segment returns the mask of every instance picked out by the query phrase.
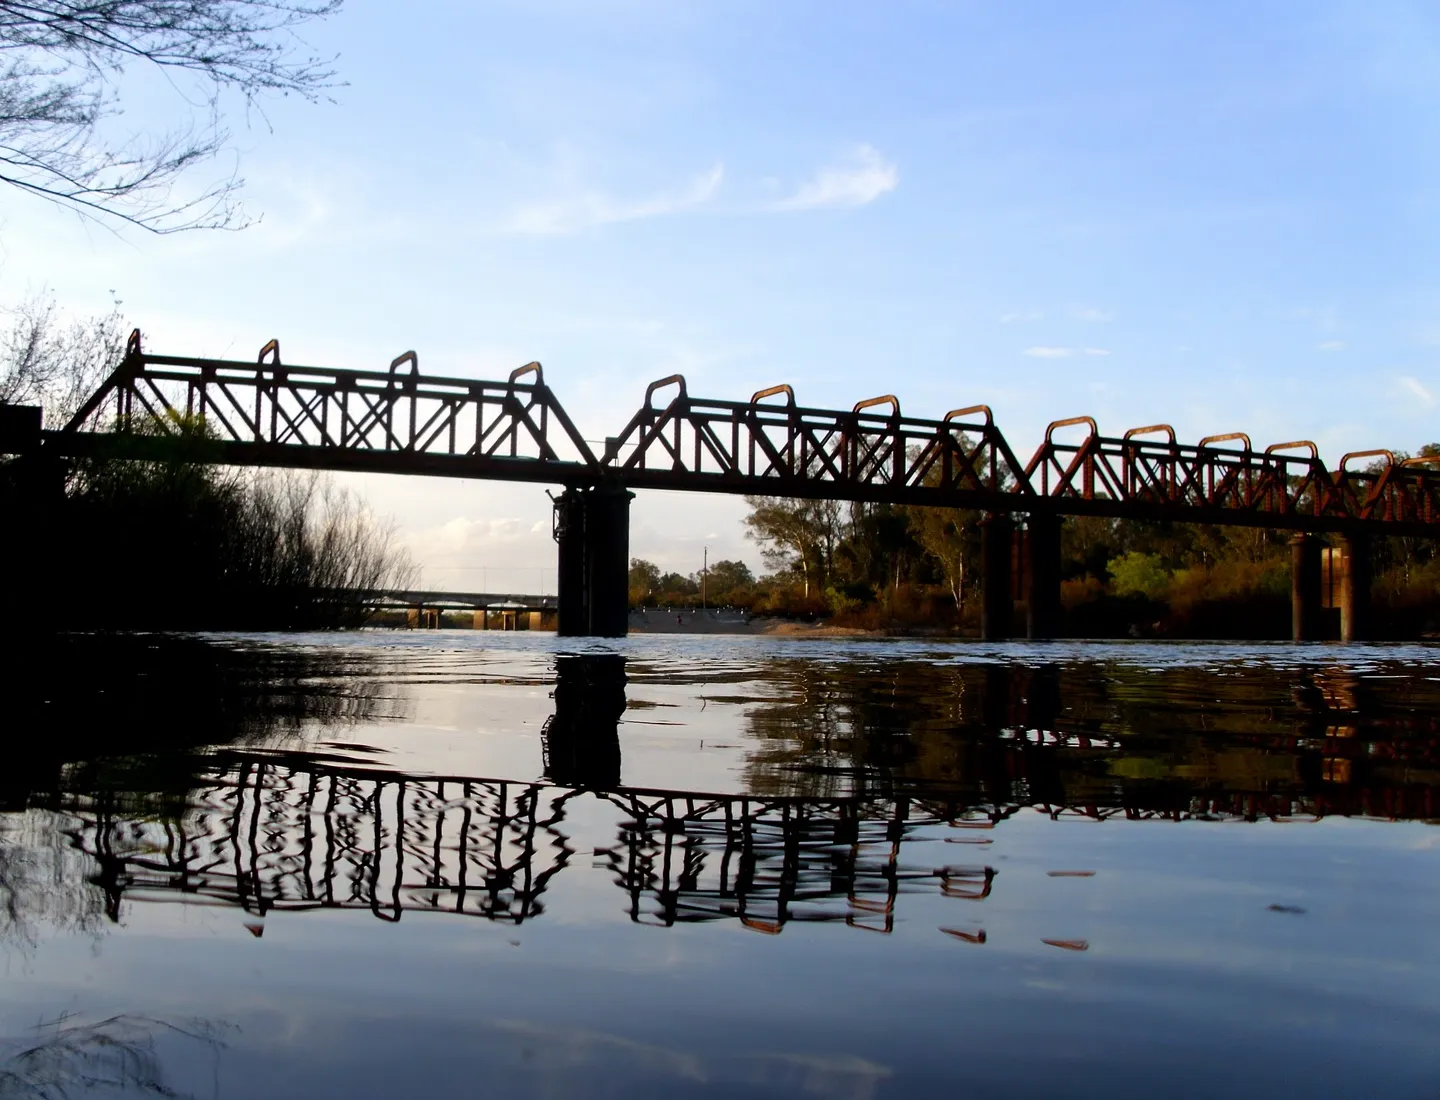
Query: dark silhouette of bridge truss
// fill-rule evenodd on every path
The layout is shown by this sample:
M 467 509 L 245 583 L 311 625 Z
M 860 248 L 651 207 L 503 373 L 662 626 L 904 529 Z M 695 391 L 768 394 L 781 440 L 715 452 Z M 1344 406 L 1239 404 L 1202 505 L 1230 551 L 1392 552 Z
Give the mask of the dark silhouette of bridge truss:
M 1127 793 L 1116 787 L 1068 796 L 1044 778 L 1058 752 L 1113 752 L 1116 746 L 1059 732 L 1021 730 L 1005 754 L 1013 774 L 986 796 L 883 794 L 804 796 L 728 795 L 630 788 L 576 788 L 550 782 L 424 776 L 345 765 L 301 753 L 227 752 L 192 794 L 183 815 L 136 814 L 103 794 L 63 799 L 75 843 L 95 860 L 110 917 L 119 920 L 122 901 L 170 901 L 237 906 L 252 914 L 321 909 L 367 910 L 391 923 L 409 912 L 449 913 L 516 925 L 543 915 L 548 885 L 579 857 L 563 822 L 574 798 L 601 798 L 619 810 L 616 841 L 585 856 L 611 873 L 632 921 L 657 926 L 730 919 L 771 935 L 793 922 L 822 922 L 889 933 L 905 894 L 927 894 L 982 903 L 998 884 L 981 847 L 951 848 L 933 842 L 940 830 L 964 844 L 987 844 L 988 833 L 1025 808 L 1059 818 L 1184 821 L 1318 820 L 1329 814 L 1432 819 L 1440 812 L 1433 786 L 1340 787 L 1315 791 L 1221 790 L 1179 796 Z M 983 913 L 961 908 L 955 918 L 970 927 Z
M 1435 535 L 1440 529 L 1440 469 L 1427 459 L 1399 461 L 1387 450 L 1351 453 L 1329 469 L 1308 440 L 1256 448 L 1244 433 L 1216 434 L 1193 445 L 1179 443 L 1169 425 L 1155 425 L 1105 437 L 1088 416 L 1055 421 L 1029 462 L 1022 463 L 984 405 L 955 409 L 937 421 L 903 416 L 893 395 L 862 401 L 849 411 L 800 407 L 789 385 L 762 390 L 746 402 L 692 398 L 679 374 L 650 385 L 641 408 L 597 456 L 546 383 L 538 362 L 517 369 L 503 382 L 420 375 L 415 353 L 405 353 L 381 373 L 283 364 L 276 340 L 266 345 L 255 363 L 154 355 L 143 350 L 137 329 L 120 365 L 63 430 L 45 433 L 44 449 L 62 456 L 157 452 L 169 437 L 203 434 L 201 454 L 225 464 L 302 467 L 543 482 L 583 489 L 601 485 L 960 507 L 1003 513 L 1097 515 L 1337 532 Z

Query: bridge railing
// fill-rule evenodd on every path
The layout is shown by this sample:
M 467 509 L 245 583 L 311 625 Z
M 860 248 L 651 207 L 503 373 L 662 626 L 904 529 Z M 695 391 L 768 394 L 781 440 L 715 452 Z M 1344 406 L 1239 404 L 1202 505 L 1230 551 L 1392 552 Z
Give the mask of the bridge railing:
M 395 358 L 388 371 L 351 371 L 283 364 L 276 340 L 267 343 L 254 363 L 144 354 L 137 329 L 118 368 L 62 431 L 71 437 L 88 432 L 180 436 L 203 422 L 205 438 L 258 451 L 306 449 L 464 461 L 471 466 L 522 462 L 585 470 L 597 466 L 588 446 L 545 382 L 540 363 L 526 364 L 503 382 L 421 376 L 413 351 Z

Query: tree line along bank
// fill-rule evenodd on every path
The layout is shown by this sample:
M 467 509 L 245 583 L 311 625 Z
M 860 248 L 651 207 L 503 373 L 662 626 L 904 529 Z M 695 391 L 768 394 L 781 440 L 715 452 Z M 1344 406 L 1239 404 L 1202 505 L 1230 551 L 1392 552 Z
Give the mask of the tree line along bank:
M 750 497 L 744 524 L 768 571 L 757 578 L 744 562 L 716 561 L 704 574 L 665 573 L 647 560 L 631 560 L 629 597 L 632 606 L 734 606 L 759 614 L 799 617 L 877 629 L 930 629 L 977 633 L 980 615 L 980 511 Z M 1151 522 L 1095 517 L 1066 517 L 1062 523 L 1062 634 L 1075 637 L 1290 638 L 1291 532 L 1250 528 Z M 1375 539 L 1373 595 L 1376 637 L 1415 638 L 1440 632 L 1440 556 L 1430 539 L 1391 537 Z M 1338 609 L 1330 610 L 1331 633 L 1338 637 Z M 1440 444 L 1429 444 L 1419 453 L 1440 455 Z

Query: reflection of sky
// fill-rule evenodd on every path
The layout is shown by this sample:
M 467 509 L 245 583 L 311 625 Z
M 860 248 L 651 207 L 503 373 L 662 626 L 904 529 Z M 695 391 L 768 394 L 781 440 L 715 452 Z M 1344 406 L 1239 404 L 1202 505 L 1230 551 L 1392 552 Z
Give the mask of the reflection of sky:
M 237 1026 L 219 1063 L 225 1096 L 425 1096 L 455 1087 L 515 1096 L 710 1095 L 917 1096 L 943 1083 L 1005 1089 L 999 1095 L 1035 1095 L 1063 1069 L 1073 1095 L 1334 1095 L 1403 1095 L 1440 1073 L 1432 1029 L 1440 1012 L 1431 935 L 1440 911 L 1429 827 L 1331 821 L 1318 826 L 1054 822 L 1029 812 L 1001 825 L 983 858 L 999 869 L 993 894 L 981 903 L 920 892 L 901 897 L 894 935 L 793 924 L 772 938 L 726 923 L 660 929 L 630 924 L 609 873 L 581 858 L 552 882 L 546 917 L 517 927 L 416 912 L 389 926 L 364 913 L 272 913 L 257 940 L 239 910 L 135 903 L 112 935 L 50 939 L 11 965 L 2 996 L 7 1034 L 63 1009 L 224 1020 Z M 613 842 L 615 818 L 592 803 L 563 826 L 581 852 Z M 912 863 L 927 846 L 937 862 L 955 857 L 938 839 L 906 846 Z M 190 1068 L 178 1043 L 175 1075 L 208 1076 L 208 1051 Z M 943 935 L 941 927 L 985 928 L 983 946 Z M 1088 940 L 1085 953 L 1048 947 L 1043 939 Z M 1094 869 L 1091 878 L 1050 878 L 1050 869 Z M 1304 914 L 1272 912 L 1270 904 L 1304 908 Z
M 628 896 L 599 850 L 615 848 L 625 816 L 598 796 L 572 797 L 557 828 L 576 854 L 545 890 L 543 915 L 519 925 L 413 910 L 391 925 L 364 911 L 271 912 L 262 922 L 236 908 L 126 900 L 119 925 L 95 936 L 41 931 L 33 944 L 9 946 L 0 998 L 0 1034 L 12 1036 L 61 1013 L 210 1021 L 224 1028 L 221 1053 L 173 1034 L 155 1038 L 173 1085 L 201 1096 L 817 1096 L 841 1098 L 953 1095 L 1028 1096 L 1402 1096 L 1431 1094 L 1440 1080 L 1440 966 L 1432 939 L 1440 914 L 1440 829 L 1421 823 L 1329 819 L 1316 823 L 1055 820 L 1027 809 L 985 831 L 924 824 L 906 837 L 899 859 L 905 868 L 992 866 L 997 872 L 988 898 L 944 897 L 931 879 L 901 892 L 891 935 L 795 920 L 771 937 L 726 920 L 662 928 L 631 923 Z M 383 674 L 405 684 L 408 703 L 390 720 L 327 733 L 345 753 L 406 772 L 532 779 L 541 773 L 538 727 L 552 709 L 545 652 L 563 644 L 552 638 L 490 640 L 485 653 L 452 636 L 377 635 L 316 645 L 400 645 Z M 748 702 L 774 693 L 765 663 L 782 654 L 871 665 L 895 656 L 938 655 L 940 646 L 735 645 L 719 661 L 682 641 L 668 665 L 657 642 L 619 643 L 632 658 L 621 741 L 627 785 L 743 790 Z M 1109 649 L 1140 661 L 1218 661 L 1221 648 Z M 1269 651 L 1283 665 L 1296 650 Z

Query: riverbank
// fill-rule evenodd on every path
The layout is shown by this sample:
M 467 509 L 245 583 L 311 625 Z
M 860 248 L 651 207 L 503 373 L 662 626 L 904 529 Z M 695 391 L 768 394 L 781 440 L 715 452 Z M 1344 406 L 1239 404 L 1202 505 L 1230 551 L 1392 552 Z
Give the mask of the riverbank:
M 835 625 L 825 621 L 811 622 L 791 620 L 769 616 L 757 616 L 735 609 L 678 609 L 652 608 L 631 611 L 629 618 L 629 633 L 668 634 L 728 634 L 824 637 L 883 636 L 887 631 Z

